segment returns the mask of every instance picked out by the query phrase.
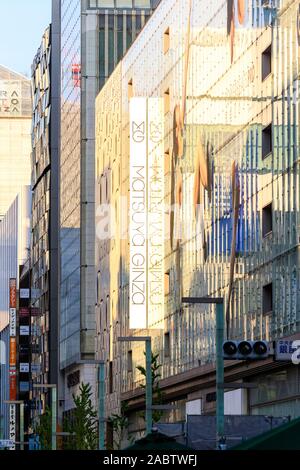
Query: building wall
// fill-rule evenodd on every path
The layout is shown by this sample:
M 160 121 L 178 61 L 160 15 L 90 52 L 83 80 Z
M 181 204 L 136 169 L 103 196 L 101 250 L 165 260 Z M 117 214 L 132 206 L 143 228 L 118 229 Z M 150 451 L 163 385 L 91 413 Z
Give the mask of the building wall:
M 131 95 L 139 97 L 165 97 L 164 141 L 165 145 L 165 207 L 169 207 L 182 193 L 182 205 L 175 214 L 175 227 L 181 227 L 181 238 L 178 244 L 170 234 L 165 243 L 165 271 L 170 282 L 165 291 L 164 329 L 159 331 L 129 331 L 129 258 L 128 239 L 96 240 L 96 263 L 99 290 L 96 311 L 98 341 L 97 356 L 111 363 L 113 383 L 107 398 L 107 414 L 118 409 L 120 393 L 139 387 L 142 378 L 134 366 L 144 363 L 143 346 L 132 343 L 127 347 L 116 342 L 119 335 L 151 334 L 154 353 L 159 353 L 163 379 L 213 362 L 215 357 L 215 314 L 213 306 L 182 306 L 181 296 L 223 296 L 226 308 L 229 301 L 228 330 L 231 338 L 266 339 L 271 340 L 300 331 L 299 279 L 299 191 L 298 152 L 299 131 L 298 96 L 299 48 L 297 40 L 297 2 L 276 2 L 277 11 L 264 8 L 259 2 L 246 2 L 245 18 L 235 13 L 235 30 L 231 32 L 226 2 L 194 0 L 192 4 L 191 26 L 183 157 L 174 158 L 174 107 L 183 103 L 188 13 L 187 2 L 182 0 L 166 0 L 160 4 L 143 30 L 98 96 L 96 104 L 96 191 L 100 192 L 101 179 L 110 171 L 109 181 L 121 181 L 113 186 L 108 182 L 106 200 L 119 204 L 123 195 L 128 203 L 129 179 L 129 99 Z M 233 202 L 233 162 L 235 178 L 240 188 L 233 290 L 229 302 L 231 257 L 234 220 Z M 194 207 L 197 173 L 202 157 L 210 171 L 210 184 L 200 183 L 202 203 L 200 212 Z M 262 80 L 263 54 L 272 42 L 272 72 Z M 272 231 L 263 235 L 264 208 L 272 202 Z M 267 312 L 263 300 L 265 286 L 272 283 L 273 298 Z M 271 151 L 264 156 L 266 131 L 271 123 Z M 133 371 L 128 368 L 128 348 L 133 352 Z M 170 353 L 166 354 L 165 333 L 169 334 Z M 166 215 L 166 228 L 172 227 L 172 218 Z M 164 46 L 169 28 L 169 48 Z M 286 62 L 286 50 L 290 59 Z
M 27 78 L 12 71 L 3 66 L 0 66 L 0 221 L 4 216 L 23 185 L 29 184 L 30 180 L 30 138 L 31 116 L 31 99 L 30 82 Z
M 31 266 L 32 296 L 31 302 L 34 309 L 38 309 L 39 315 L 32 317 L 33 330 L 32 341 L 34 345 L 32 361 L 34 365 L 33 382 L 59 383 L 59 341 L 58 337 L 59 313 L 59 185 L 60 108 L 60 2 L 56 0 L 52 3 L 52 23 L 46 30 L 32 66 L 32 87 L 34 100 L 32 143 L 33 141 L 32 164 L 32 189 L 33 189 Z M 40 391 L 36 390 L 34 396 L 41 398 Z M 43 396 L 43 410 L 46 404 Z
M 19 276 L 20 272 L 19 268 L 24 265 L 28 257 L 30 246 L 30 224 L 31 202 L 31 192 L 29 186 L 23 186 L 7 212 L 4 218 L 0 223 L 0 339 L 4 341 L 6 345 L 6 354 L 9 355 L 9 279 L 17 279 L 17 290 L 19 287 Z M 5 364 L 1 372 L 3 375 L 1 389 L 1 407 L 0 412 L 4 417 L 4 431 L 8 434 L 9 425 L 7 406 L 3 404 L 3 399 L 9 399 L 9 361 Z
M 65 370 L 66 375 L 79 371 L 82 378 L 92 370 L 95 377 L 95 370 L 89 366 L 75 364 L 79 359 L 88 360 L 94 358 L 95 346 L 95 192 L 94 184 L 95 176 L 95 98 L 104 82 L 146 22 L 151 13 L 150 2 L 137 2 L 136 10 L 132 8 L 132 2 L 101 2 L 66 0 L 61 4 L 61 116 L 60 203 L 60 236 L 61 270 L 60 292 L 61 298 L 60 327 L 60 367 Z M 74 386 L 71 390 L 66 389 L 65 408 L 72 405 L 71 395 L 79 389 Z

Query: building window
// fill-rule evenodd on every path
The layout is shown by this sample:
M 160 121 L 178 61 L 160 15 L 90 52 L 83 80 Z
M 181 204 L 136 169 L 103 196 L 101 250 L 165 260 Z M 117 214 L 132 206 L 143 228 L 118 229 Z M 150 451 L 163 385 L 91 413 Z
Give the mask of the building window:
M 133 370 L 133 355 L 132 350 L 129 350 L 127 355 L 128 359 L 128 372 L 132 372 Z
M 262 81 L 263 81 L 271 74 L 272 60 L 272 51 L 271 44 L 268 48 L 263 51 L 262 56 Z
M 168 331 L 164 336 L 164 356 L 165 358 L 169 358 L 170 356 L 170 334 Z
M 164 280 L 164 289 L 165 295 L 169 295 L 170 293 L 170 271 L 169 271 L 165 273 Z
M 272 283 L 269 284 L 264 286 L 263 287 L 263 314 L 266 314 L 264 315 L 271 313 L 273 308 L 273 292 Z
M 128 100 L 130 100 L 133 96 L 133 80 L 131 79 L 128 83 Z
M 164 33 L 163 41 L 164 53 L 165 54 L 167 53 L 170 47 L 170 30 L 168 27 Z
M 266 158 L 272 151 L 272 124 L 267 125 L 262 131 L 262 159 Z
M 113 392 L 113 364 L 112 360 L 109 364 L 109 393 L 112 394 Z
M 262 236 L 265 237 L 272 232 L 272 203 L 271 203 L 262 208 Z
M 169 149 L 167 149 L 164 154 L 165 166 L 165 175 L 167 175 L 170 171 L 170 153 Z
M 170 93 L 169 89 L 167 89 L 164 94 L 164 98 L 165 114 L 167 114 L 170 110 Z

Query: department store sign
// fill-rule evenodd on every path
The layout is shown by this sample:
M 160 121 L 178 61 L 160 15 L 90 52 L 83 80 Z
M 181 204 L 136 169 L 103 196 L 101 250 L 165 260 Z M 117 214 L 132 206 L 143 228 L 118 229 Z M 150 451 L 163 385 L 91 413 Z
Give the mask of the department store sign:
M 21 113 L 21 81 L 0 81 L 0 115 L 3 117 L 10 117 L 19 116 Z
M 163 120 L 164 116 L 163 109 L 163 98 L 132 98 L 130 104 L 130 226 L 129 230 L 130 246 L 130 329 L 160 328 L 163 317 L 164 301 L 164 199 L 164 175 Z

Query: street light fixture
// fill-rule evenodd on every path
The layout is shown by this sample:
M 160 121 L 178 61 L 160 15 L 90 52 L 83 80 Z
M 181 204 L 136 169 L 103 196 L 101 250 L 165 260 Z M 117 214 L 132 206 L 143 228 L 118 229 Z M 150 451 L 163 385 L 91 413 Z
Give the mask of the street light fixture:
M 182 297 L 182 303 L 195 304 L 216 304 L 216 425 L 217 431 L 216 435 L 217 443 L 217 448 L 221 449 L 224 442 L 224 364 L 223 353 L 224 331 L 224 300 L 222 297 L 218 298 L 206 297 Z
M 151 342 L 151 337 L 147 336 L 143 337 L 144 336 L 130 336 L 126 337 L 119 337 L 118 340 L 120 342 L 146 342 L 146 435 L 150 434 L 152 430 L 152 412 L 153 408 L 152 403 L 152 376 L 151 361 L 152 357 Z
M 52 450 L 56 450 L 56 434 L 57 412 L 57 385 L 55 384 L 33 384 L 33 388 L 38 389 L 51 389 L 51 395 L 52 427 L 52 436 L 51 440 L 52 444 L 51 446 Z
M 20 450 L 24 450 L 24 401 L 22 400 L 4 400 L 4 404 L 11 405 L 18 405 L 20 408 Z

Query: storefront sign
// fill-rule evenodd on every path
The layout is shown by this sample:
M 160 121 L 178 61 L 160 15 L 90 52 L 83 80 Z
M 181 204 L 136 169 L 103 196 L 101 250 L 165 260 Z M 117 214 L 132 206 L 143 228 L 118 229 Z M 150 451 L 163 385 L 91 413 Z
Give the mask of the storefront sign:
M 20 326 L 20 336 L 29 336 L 29 326 L 25 326 L 24 325 Z
M 21 113 L 21 81 L 0 81 L 0 116 L 4 117 L 19 116 Z
M 10 381 L 10 400 L 14 401 L 15 400 L 17 399 L 17 372 L 15 367 L 10 367 L 9 373 Z
M 275 359 L 278 361 L 292 361 L 296 363 L 297 363 L 298 359 L 300 364 L 300 339 L 298 340 L 283 339 L 276 341 L 275 355 Z
M 164 298 L 163 288 L 164 284 L 164 270 L 163 266 L 164 254 L 164 176 L 163 121 L 164 115 L 163 100 L 159 98 L 132 98 L 130 102 L 130 227 L 129 231 L 130 243 L 130 329 L 160 328 L 159 321 L 163 318 Z
M 29 308 L 25 307 L 23 307 L 19 309 L 19 316 L 20 318 L 24 318 L 29 317 L 30 313 Z
M 17 284 L 16 279 L 10 279 L 9 284 L 9 307 L 12 308 L 17 308 Z
M 9 361 L 10 366 L 16 366 L 17 354 L 16 342 L 16 338 L 12 337 L 10 339 L 10 346 L 9 357 L 10 363 Z
M 29 373 L 29 363 L 20 363 L 20 373 Z
M 24 288 L 22 289 L 20 289 L 20 299 L 29 299 L 30 297 L 30 289 Z
M 9 408 L 10 408 L 9 413 L 9 439 L 15 442 L 16 440 L 16 405 L 10 405 Z M 10 449 L 15 449 L 15 446 L 14 446 Z
M 10 335 L 11 337 L 15 337 L 16 335 L 16 329 L 17 317 L 17 313 L 16 308 L 10 308 L 9 313 L 9 317 Z

